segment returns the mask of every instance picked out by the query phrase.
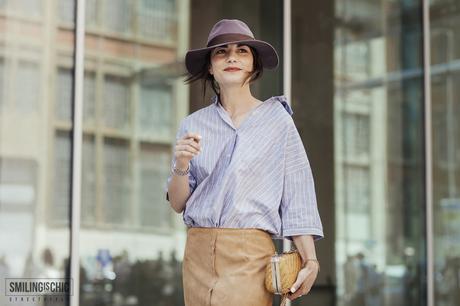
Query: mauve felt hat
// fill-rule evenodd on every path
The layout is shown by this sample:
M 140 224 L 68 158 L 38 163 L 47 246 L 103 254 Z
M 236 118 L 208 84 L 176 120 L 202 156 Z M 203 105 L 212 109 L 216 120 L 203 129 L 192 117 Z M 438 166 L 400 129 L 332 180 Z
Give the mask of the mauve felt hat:
M 224 45 L 235 43 L 243 43 L 256 49 L 262 61 L 263 67 L 269 69 L 275 69 L 278 65 L 279 60 L 278 55 L 274 47 L 267 42 L 255 39 L 253 34 L 247 25 L 242 21 L 235 19 L 222 19 L 213 26 L 208 37 L 206 48 L 195 49 L 187 51 L 185 58 L 185 64 L 189 74 L 196 75 L 203 69 L 206 62 L 206 56 L 213 48 Z

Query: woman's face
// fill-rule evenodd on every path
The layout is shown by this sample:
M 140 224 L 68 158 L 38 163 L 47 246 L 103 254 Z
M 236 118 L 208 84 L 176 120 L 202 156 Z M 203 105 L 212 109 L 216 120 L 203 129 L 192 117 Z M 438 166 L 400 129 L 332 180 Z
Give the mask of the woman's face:
M 250 47 L 245 45 L 230 44 L 228 45 L 222 46 L 215 48 L 211 51 L 211 58 L 210 56 L 211 66 L 209 71 L 214 77 L 220 86 L 234 84 L 241 85 L 245 79 L 247 79 L 253 70 L 253 55 Z M 237 69 L 230 69 L 235 68 Z

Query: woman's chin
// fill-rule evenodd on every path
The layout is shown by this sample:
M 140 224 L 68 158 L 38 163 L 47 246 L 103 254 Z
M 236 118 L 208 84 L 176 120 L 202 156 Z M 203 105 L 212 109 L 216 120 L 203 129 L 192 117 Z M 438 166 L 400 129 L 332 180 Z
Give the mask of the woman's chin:
M 244 81 L 245 80 L 240 77 L 235 78 L 229 77 L 227 78 L 226 78 L 220 82 L 218 82 L 220 86 L 241 86 L 243 83 Z

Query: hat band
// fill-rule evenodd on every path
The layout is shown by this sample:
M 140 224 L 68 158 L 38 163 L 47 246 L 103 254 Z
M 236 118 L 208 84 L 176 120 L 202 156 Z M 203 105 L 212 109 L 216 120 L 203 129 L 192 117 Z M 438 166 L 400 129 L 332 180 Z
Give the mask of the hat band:
M 218 36 L 217 36 L 210 41 L 208 42 L 207 47 L 209 47 L 227 42 L 229 42 L 241 40 L 254 40 L 254 38 L 250 36 L 242 34 L 223 34 Z

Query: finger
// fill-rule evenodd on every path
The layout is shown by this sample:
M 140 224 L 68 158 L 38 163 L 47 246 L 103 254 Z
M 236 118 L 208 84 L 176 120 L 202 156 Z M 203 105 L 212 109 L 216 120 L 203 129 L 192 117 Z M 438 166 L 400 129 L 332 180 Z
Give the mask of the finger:
M 292 301 L 300 297 L 301 295 L 300 289 L 299 291 L 298 291 L 295 293 L 289 293 L 288 298 L 289 299 Z
M 200 151 L 201 149 L 201 145 L 194 140 L 193 138 L 188 138 L 190 139 L 184 139 L 178 140 L 177 144 L 180 145 L 190 145 L 194 147 L 195 149 Z
M 296 299 L 301 296 L 304 295 L 306 295 L 308 293 L 305 288 L 306 287 L 302 286 L 294 293 L 290 293 L 288 296 L 289 299 L 292 300 Z
M 301 294 L 298 296 L 306 295 L 310 292 L 313 285 L 316 279 L 316 277 L 311 274 L 310 274 L 305 281 L 297 291 L 296 293 L 298 292 Z
M 196 140 L 198 143 L 201 140 L 202 136 L 197 133 L 189 132 L 185 135 L 184 139 L 185 138 L 192 138 Z
M 194 145 L 192 144 L 184 144 L 176 146 L 177 150 L 186 151 L 188 151 L 197 154 L 201 152 L 201 150 Z
M 292 293 L 296 292 L 298 288 L 302 285 L 306 277 L 304 276 L 299 273 L 296 280 L 292 286 L 291 287 L 290 292 Z
M 199 154 L 200 152 L 200 150 L 196 148 L 192 145 L 190 144 L 186 144 L 188 145 L 183 145 L 181 146 L 183 151 L 187 151 L 195 154 Z
M 189 139 L 189 144 L 199 151 L 201 150 L 201 146 L 199 142 L 197 142 L 193 139 Z

